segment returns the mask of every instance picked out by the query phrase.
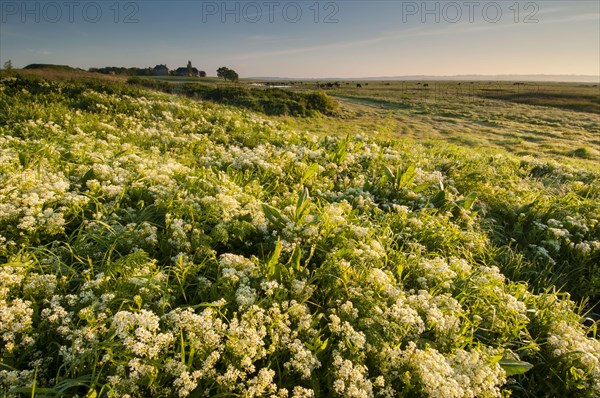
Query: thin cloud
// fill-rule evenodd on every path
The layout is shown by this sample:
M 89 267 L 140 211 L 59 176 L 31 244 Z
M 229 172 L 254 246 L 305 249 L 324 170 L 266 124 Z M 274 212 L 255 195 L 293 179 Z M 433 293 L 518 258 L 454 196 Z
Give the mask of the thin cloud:
M 49 50 L 45 49 L 35 49 L 29 48 L 26 50 L 30 53 L 37 55 L 50 55 L 52 54 Z
M 33 36 L 19 32 L 17 32 L 6 26 L 7 25 L 0 24 L 0 37 L 3 38 L 12 37 L 10 38 L 22 39 L 33 40 L 34 38 Z
M 245 60 L 264 57 L 296 54 L 331 49 L 347 48 L 374 44 L 379 42 L 419 36 L 426 34 L 425 31 L 421 32 L 422 28 L 418 27 L 419 28 L 413 28 L 403 31 L 401 35 L 390 35 L 386 33 L 380 36 L 367 39 L 363 39 L 341 42 L 337 42 L 319 45 L 285 49 L 247 53 L 232 58 L 238 60 Z
M 570 10 L 569 7 L 563 6 L 556 6 L 558 7 L 544 8 L 540 8 L 538 12 L 536 14 L 538 15 L 551 14 L 560 12 L 563 13 Z
M 540 23 L 549 24 L 556 24 L 570 22 L 596 21 L 597 23 L 600 19 L 600 14 L 580 14 L 558 19 L 544 20 L 540 20 Z
M 246 38 L 247 41 L 260 42 L 270 42 L 276 40 L 276 38 L 272 36 L 267 35 L 263 35 L 257 34 L 259 35 L 253 35 Z
M 369 38 L 350 41 L 344 41 L 311 46 L 265 51 L 254 52 L 242 54 L 231 58 L 239 61 L 274 56 L 290 55 L 325 50 L 365 46 L 388 41 L 398 41 L 410 38 L 444 36 L 454 34 L 461 34 L 477 32 L 509 29 L 514 29 L 515 25 L 532 27 L 538 24 L 542 25 L 592 21 L 596 21 L 600 20 L 600 14 L 580 14 L 556 19 L 551 19 L 547 20 L 538 18 L 539 22 L 535 23 L 525 23 L 515 24 L 514 21 L 493 23 L 484 22 L 476 24 L 437 24 L 435 28 L 430 25 L 424 25 L 408 29 L 384 32 L 377 36 Z
M 398 31 L 391 31 L 385 32 L 378 36 L 370 38 L 350 41 L 330 43 L 319 45 L 268 51 L 247 53 L 233 58 L 237 60 L 245 60 L 273 56 L 289 55 L 317 51 L 331 49 L 350 48 L 370 45 L 382 42 L 403 40 L 411 38 L 430 36 L 446 35 L 450 32 L 447 28 L 437 29 L 433 29 L 424 25 L 418 27 L 406 29 Z

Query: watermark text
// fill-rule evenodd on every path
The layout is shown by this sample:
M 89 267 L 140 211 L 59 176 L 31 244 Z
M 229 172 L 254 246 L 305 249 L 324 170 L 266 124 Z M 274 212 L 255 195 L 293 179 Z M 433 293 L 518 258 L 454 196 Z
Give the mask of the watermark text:
M 231 2 L 203 1 L 201 7 L 201 19 L 203 23 L 218 21 L 222 23 L 256 23 L 263 22 L 274 23 L 278 22 L 295 23 L 305 20 L 311 21 L 314 23 L 338 23 L 339 19 L 340 5 L 336 2 L 331 1 L 325 2 L 303 2 L 289 1 L 285 2 L 267 1 L 262 2 L 252 1 L 237 1 Z
M 503 20 L 511 20 L 515 23 L 539 23 L 538 16 L 540 8 L 538 3 L 529 1 L 525 2 L 513 1 L 488 1 L 484 2 L 472 1 L 465 1 L 461 2 L 453 1 L 403 1 L 401 5 L 402 22 L 407 23 L 413 21 L 417 21 L 423 23 L 451 23 L 466 22 L 473 23 L 480 20 L 490 23 L 497 23 Z
M 98 23 L 104 20 L 112 21 L 114 23 L 139 23 L 138 15 L 140 8 L 138 2 L 132 1 L 125 2 L 85 1 L 2 1 L 0 4 L 0 20 L 4 23 L 12 22 L 29 23 L 57 23 L 61 22 L 76 23 L 82 22 L 91 23 Z

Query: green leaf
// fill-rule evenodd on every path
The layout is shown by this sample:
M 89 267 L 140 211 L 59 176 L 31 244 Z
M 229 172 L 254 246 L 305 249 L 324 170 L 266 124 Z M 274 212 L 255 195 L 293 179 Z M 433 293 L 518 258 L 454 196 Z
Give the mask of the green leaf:
M 309 193 L 307 188 L 305 188 L 300 192 L 296 206 L 295 216 L 295 220 L 293 221 L 297 222 L 301 221 L 304 215 L 308 208 L 309 203 Z
M 533 365 L 527 362 L 506 358 L 504 358 L 499 361 L 500 365 L 505 372 L 508 377 L 516 375 L 525 373 L 534 367 Z
M 279 264 L 279 260 L 282 250 L 282 244 L 280 239 L 278 239 L 276 244 L 275 249 L 269 259 L 267 265 L 267 275 L 272 276 L 276 276 L 277 266 Z
M 319 352 L 324 352 L 327 347 L 329 342 L 329 338 L 327 338 L 320 346 L 318 349 Z
M 296 271 L 301 271 L 302 269 L 301 265 L 302 251 L 300 247 L 301 246 L 296 246 L 294 250 L 290 259 L 289 264 L 290 268 Z
M 396 178 L 394 173 L 389 167 L 385 166 L 384 166 L 384 172 L 392 184 L 394 184 Z
M 444 191 L 442 190 L 441 190 L 432 198 L 432 202 L 435 207 L 437 208 L 441 208 L 446 202 L 446 196 Z
M 350 140 L 350 136 L 348 134 L 345 139 L 339 142 L 339 143 L 336 149 L 336 152 L 333 154 L 332 159 L 334 163 L 339 164 L 345 160 L 347 156 L 347 147 Z
M 410 165 L 400 178 L 398 185 L 398 188 L 401 188 L 406 187 L 411 184 L 412 184 L 416 176 L 416 175 L 415 171 L 416 169 L 415 165 Z
M 185 340 L 183 334 L 183 330 L 180 330 L 181 351 L 181 361 L 182 365 L 185 365 Z
M 262 204 L 262 208 L 265 215 L 268 220 L 275 225 L 280 228 L 283 228 L 287 222 L 279 210 L 267 204 Z
M 89 169 L 83 176 L 81 180 L 81 189 L 84 190 L 87 188 L 86 184 L 89 180 L 96 179 L 95 174 L 93 169 Z
M 22 168 L 26 167 L 28 162 L 27 161 L 27 157 L 24 153 L 20 152 L 19 151 L 18 156 L 19 162 Z
M 97 397 L 97 393 L 95 389 L 93 388 L 89 390 L 85 397 L 86 398 L 95 398 Z
M 474 203 L 477 197 L 477 192 L 471 192 L 465 197 L 462 205 L 465 210 L 470 210 Z
M 312 163 L 307 169 L 304 174 L 300 182 L 301 185 L 305 185 L 303 184 L 309 179 L 318 171 L 319 167 L 317 163 Z
M 414 193 L 419 193 L 425 190 L 430 187 L 430 183 L 423 183 L 425 184 L 421 184 L 415 187 L 413 190 Z

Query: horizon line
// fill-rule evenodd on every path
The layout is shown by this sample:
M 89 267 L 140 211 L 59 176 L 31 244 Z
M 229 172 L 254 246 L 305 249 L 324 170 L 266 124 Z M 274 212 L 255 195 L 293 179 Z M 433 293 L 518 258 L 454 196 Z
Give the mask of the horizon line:
M 539 78 L 537 79 L 549 78 L 553 81 L 558 78 L 582 78 L 589 80 L 600 83 L 600 75 L 572 74 L 456 74 L 454 75 L 405 75 L 383 76 L 340 77 L 300 77 L 258 76 L 244 77 L 240 79 L 264 79 L 295 80 L 397 80 L 418 79 L 422 80 L 431 79 L 440 80 L 438 79 L 457 80 L 471 80 L 497 78 L 492 80 L 511 78 L 521 78 L 517 80 L 524 80 L 528 78 Z M 567 82 L 576 82 L 578 81 L 570 80 Z

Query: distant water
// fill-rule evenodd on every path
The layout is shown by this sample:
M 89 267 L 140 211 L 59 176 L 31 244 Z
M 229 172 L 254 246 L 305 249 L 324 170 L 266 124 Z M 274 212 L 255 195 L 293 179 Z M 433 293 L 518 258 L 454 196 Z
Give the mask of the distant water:
M 261 83 L 254 83 L 251 85 L 257 86 L 273 88 L 290 88 L 293 86 L 287 85 L 277 85 Z

